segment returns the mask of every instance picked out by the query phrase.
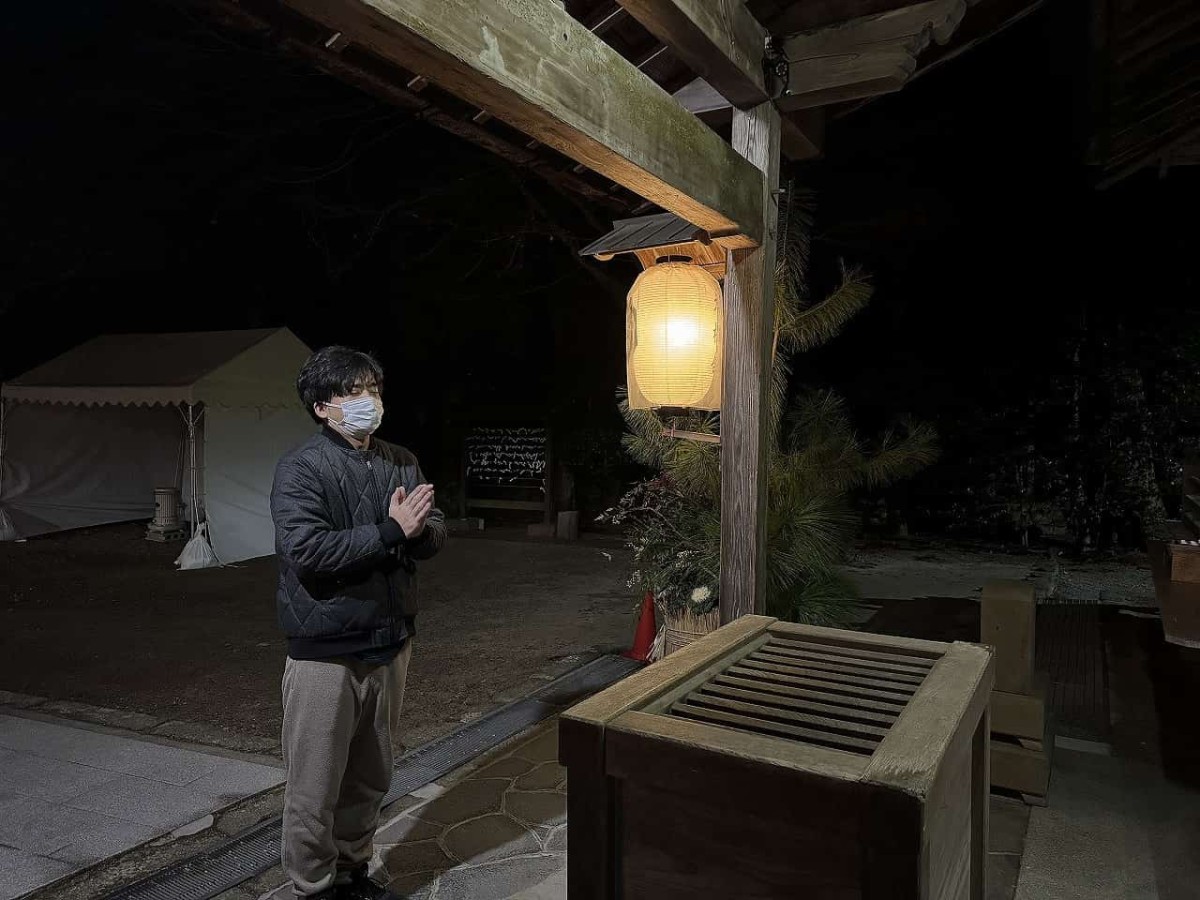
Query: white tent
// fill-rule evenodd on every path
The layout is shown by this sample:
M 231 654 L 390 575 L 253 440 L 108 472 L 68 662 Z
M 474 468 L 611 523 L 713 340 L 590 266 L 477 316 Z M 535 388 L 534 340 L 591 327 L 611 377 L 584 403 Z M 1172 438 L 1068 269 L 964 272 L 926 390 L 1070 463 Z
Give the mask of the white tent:
M 226 563 L 274 553 L 269 494 L 277 458 L 311 434 L 315 426 L 295 396 L 295 377 L 311 350 L 286 328 L 219 332 L 105 335 L 89 341 L 0 387 L 0 540 L 9 540 L 73 528 L 153 517 L 155 487 L 180 487 L 191 522 L 206 521 L 212 547 L 220 561 Z

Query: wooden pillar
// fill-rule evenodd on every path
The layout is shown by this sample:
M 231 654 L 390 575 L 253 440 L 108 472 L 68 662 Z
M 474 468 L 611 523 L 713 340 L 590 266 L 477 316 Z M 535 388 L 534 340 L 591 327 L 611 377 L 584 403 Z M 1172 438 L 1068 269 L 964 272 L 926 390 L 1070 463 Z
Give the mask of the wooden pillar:
M 984 584 L 981 601 L 981 643 L 993 646 L 996 675 L 991 701 L 990 781 L 993 786 L 1020 792 L 1028 803 L 1045 806 L 1051 770 L 1051 737 L 1047 728 L 1044 693 L 1035 685 L 1036 618 L 1037 606 L 1034 587 L 1024 582 L 1008 580 L 994 580 Z
M 769 399 L 778 209 L 780 115 L 772 104 L 767 103 L 746 111 L 734 110 L 732 142 L 735 149 L 764 173 L 763 188 L 764 227 L 761 245 L 753 250 L 729 250 L 724 288 L 725 341 L 721 425 L 721 619 L 722 625 L 747 614 L 764 612 Z
M 1034 588 L 1027 583 L 1011 580 L 992 580 L 984 585 L 981 602 L 981 642 L 995 647 L 996 669 L 996 690 L 1016 694 L 1031 694 L 1034 688 L 1036 601 Z

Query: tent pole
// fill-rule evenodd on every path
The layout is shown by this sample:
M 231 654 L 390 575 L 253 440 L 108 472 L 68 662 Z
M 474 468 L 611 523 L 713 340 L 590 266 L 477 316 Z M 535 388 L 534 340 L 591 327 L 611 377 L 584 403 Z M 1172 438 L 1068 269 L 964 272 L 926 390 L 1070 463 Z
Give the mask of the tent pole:
M 197 467 L 195 421 L 193 404 L 187 403 L 188 442 L 189 448 L 191 513 L 190 518 L 190 533 L 193 538 L 196 534 L 198 513 L 197 498 Z
M 196 501 L 198 507 L 199 505 L 199 500 L 202 493 L 200 486 L 200 469 L 198 443 L 198 433 L 193 448 L 195 463 L 194 488 L 196 495 Z M 201 407 L 196 416 L 196 422 L 197 430 L 202 423 L 206 413 L 206 407 Z M 207 508 L 205 505 L 203 517 L 203 521 L 207 526 Z M 211 534 L 208 538 L 211 545 Z

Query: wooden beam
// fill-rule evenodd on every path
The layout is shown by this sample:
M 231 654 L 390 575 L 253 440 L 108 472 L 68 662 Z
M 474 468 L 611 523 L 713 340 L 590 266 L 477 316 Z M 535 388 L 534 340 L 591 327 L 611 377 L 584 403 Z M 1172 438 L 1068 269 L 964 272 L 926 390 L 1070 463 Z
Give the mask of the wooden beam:
M 911 77 L 916 67 L 915 57 L 905 52 L 881 53 L 864 56 L 846 54 L 836 57 L 797 61 L 791 65 L 791 85 L 803 85 L 799 90 L 791 88 L 778 102 L 779 109 L 787 111 L 806 109 L 893 93 L 901 90 Z
M 571 192 L 616 210 L 630 211 L 632 200 L 628 194 L 620 196 L 596 186 L 562 168 L 561 162 L 530 152 L 537 147 L 536 141 L 523 148 L 465 118 L 448 113 L 418 94 L 428 86 L 428 81 L 420 76 L 412 77 L 391 66 L 393 78 L 380 70 L 381 62 L 371 55 L 370 62 L 341 36 L 331 44 L 329 39 L 313 41 L 290 35 L 278 21 L 269 21 L 260 10 L 250 10 L 247 3 L 228 0 L 209 0 L 202 8 L 210 15 L 215 13 L 223 25 L 273 40 L 279 48 L 311 63 L 314 67 L 383 101 L 408 110 L 425 122 L 466 140 L 534 173 L 558 189 Z
M 767 489 L 769 473 L 769 398 L 778 208 L 780 113 L 768 102 L 750 111 L 735 110 L 733 122 L 733 147 L 762 170 L 763 239 L 759 247 L 748 251 L 730 251 L 724 288 L 725 341 L 721 422 L 721 575 L 720 611 L 722 624 L 765 609 Z
M 623 8 L 669 48 L 693 71 L 737 107 L 750 108 L 768 101 L 770 97 L 762 66 L 767 37 L 767 33 L 746 8 L 743 0 L 618 0 Z
M 797 162 L 819 158 L 823 153 L 825 137 L 825 111 L 819 108 L 801 110 L 791 113 L 781 114 L 781 151 L 790 161 Z
M 887 48 L 862 53 L 850 48 L 845 52 L 808 59 L 798 59 L 792 64 L 787 92 L 775 103 L 782 111 L 806 110 L 846 101 L 869 98 L 900 90 L 913 75 L 916 67 L 915 56 L 906 50 L 888 52 Z M 713 89 L 698 79 L 682 88 L 674 95 L 686 109 L 710 122 L 729 121 L 732 106 Z
M 697 115 L 720 110 L 732 110 L 732 105 L 728 99 L 702 78 L 696 78 L 678 90 L 674 92 L 673 96 L 680 105 L 691 113 Z
M 735 246 L 756 246 L 762 231 L 762 174 L 643 74 L 555 4 L 522 0 L 301 0 L 284 0 L 285 4 L 391 62 L 417 72 L 457 96 Z
M 789 79 L 776 106 L 785 111 L 804 110 L 842 102 L 868 98 L 900 90 L 917 72 L 918 57 L 932 42 L 947 43 L 958 28 L 967 9 L 967 0 L 929 0 L 863 16 L 783 38 L 783 51 L 789 62 Z M 676 100 L 697 114 L 716 113 L 721 107 L 720 93 L 700 79 L 675 92 Z M 791 157 L 796 136 L 785 133 L 785 151 Z
M 411 91 L 417 88 L 406 88 L 359 67 L 344 56 L 290 39 L 285 38 L 279 42 L 284 49 L 310 61 L 317 68 L 382 100 L 413 112 L 425 122 L 464 139 L 517 165 L 527 168 L 552 185 L 608 206 L 619 206 L 628 210 L 627 203 L 550 162 L 527 148 L 518 147 L 499 135 L 484 129 L 477 122 L 449 114 Z
M 1179 135 L 1167 138 L 1163 141 L 1155 142 L 1134 161 L 1115 170 L 1097 184 L 1097 189 L 1104 190 L 1123 180 L 1165 154 L 1169 154 L 1178 147 L 1185 146 L 1200 138 L 1200 127 L 1190 129 Z
M 583 22 L 590 32 L 598 36 L 603 34 L 622 21 L 627 14 L 616 2 L 610 2 L 600 7 Z
M 903 87 L 916 71 L 918 57 L 933 41 L 947 43 L 961 22 L 967 7 L 966 0 L 929 0 L 894 10 L 862 17 L 812 32 L 794 35 L 783 40 L 784 53 L 790 62 L 789 81 L 778 104 L 782 110 L 808 108 L 896 91 Z
M 921 77 L 939 66 L 956 58 L 1006 30 L 1043 6 L 1046 0 L 991 0 L 979 4 L 956 31 L 952 40 L 943 46 L 932 47 L 921 56 L 920 65 L 913 78 Z
M 952 38 L 947 42 L 927 48 L 920 54 L 917 69 L 906 78 L 907 83 L 927 74 L 941 65 L 954 59 L 1004 31 L 1044 5 L 1045 0 L 990 0 L 977 5 L 954 31 Z M 869 102 L 887 91 L 880 91 L 875 94 L 862 94 L 857 98 L 862 101 L 837 112 L 835 117 L 839 118 L 853 113 Z
M 785 157 L 793 161 L 802 161 L 817 158 L 823 151 L 825 124 L 824 111 L 819 109 L 805 109 L 781 118 L 781 149 Z M 712 126 L 727 124 L 731 122 L 733 108 L 727 99 L 722 96 L 702 79 L 698 78 L 672 94 L 682 106 Z
M 968 5 L 966 0 L 926 0 L 891 11 L 859 17 L 814 31 L 790 35 L 783 39 L 783 46 L 788 59 L 814 57 L 822 53 L 841 53 L 852 47 L 868 48 L 905 41 L 918 51 L 924 49 L 935 38 L 939 44 L 948 42 L 963 19 Z
M 804 2 L 789 2 L 775 14 L 761 19 L 773 34 L 789 34 L 802 31 L 807 31 L 839 23 L 853 18 L 885 12 L 911 5 L 912 0 L 804 0 Z M 753 12 L 757 4 L 752 2 L 748 4 Z

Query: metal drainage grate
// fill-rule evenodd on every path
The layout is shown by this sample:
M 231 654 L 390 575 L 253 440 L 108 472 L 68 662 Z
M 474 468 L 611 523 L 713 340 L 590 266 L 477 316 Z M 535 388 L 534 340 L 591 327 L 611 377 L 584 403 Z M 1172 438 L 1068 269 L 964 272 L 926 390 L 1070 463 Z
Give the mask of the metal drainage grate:
M 872 754 L 931 669 L 937 658 L 878 651 L 824 642 L 793 640 L 774 635 L 764 644 L 672 704 L 670 714 L 700 722 L 868 755 Z
M 391 786 L 384 799 L 384 806 L 452 771 L 486 751 L 588 695 L 623 678 L 641 666 L 636 662 L 619 656 L 602 656 L 563 676 L 525 698 L 509 704 L 452 733 L 406 753 L 396 765 Z M 280 818 L 258 824 L 206 851 L 105 896 L 104 900 L 207 900 L 269 869 L 279 862 L 282 830 Z
M 213 848 L 106 896 L 112 900 L 130 898 L 141 900 L 207 900 L 267 870 L 279 861 L 281 845 L 281 819 L 275 819 L 256 826 L 225 841 Z

